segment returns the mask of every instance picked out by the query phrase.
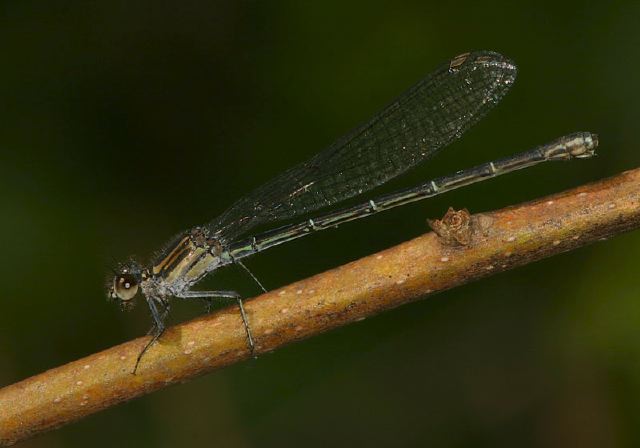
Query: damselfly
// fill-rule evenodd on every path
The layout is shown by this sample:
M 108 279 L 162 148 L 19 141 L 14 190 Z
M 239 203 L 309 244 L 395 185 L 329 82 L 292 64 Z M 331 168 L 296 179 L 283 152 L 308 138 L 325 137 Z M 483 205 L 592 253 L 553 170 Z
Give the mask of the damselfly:
M 419 186 L 372 199 L 357 205 L 250 236 L 249 231 L 259 225 L 274 223 L 332 206 L 381 185 L 429 158 L 458 138 L 501 100 L 515 80 L 517 68 L 510 60 L 495 52 L 482 51 L 458 55 L 408 90 L 371 119 L 307 161 L 291 168 L 238 201 L 217 218 L 205 225 L 194 227 L 180 234 L 146 267 L 132 260 L 120 265 L 109 287 L 109 297 L 116 300 L 126 309 L 140 290 L 145 298 L 153 318 L 152 337 L 139 355 L 134 368 L 135 372 L 144 353 L 163 333 L 172 298 L 214 300 L 219 298 L 236 300 L 245 327 L 249 349 L 254 352 L 254 341 L 241 297 L 235 291 L 198 291 L 191 288 L 210 273 L 226 265 L 236 264 L 244 268 L 262 286 L 241 262 L 243 258 L 312 233 L 467 185 L 546 161 L 593 157 L 598 141 L 596 135 L 586 132 L 575 133 L 534 149 L 429 181 Z

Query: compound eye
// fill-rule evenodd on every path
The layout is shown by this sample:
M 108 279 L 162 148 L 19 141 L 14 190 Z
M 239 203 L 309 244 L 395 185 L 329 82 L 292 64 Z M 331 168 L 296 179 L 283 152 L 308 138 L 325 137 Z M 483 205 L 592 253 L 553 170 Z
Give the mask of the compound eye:
M 123 274 L 115 277 L 114 280 L 113 290 L 118 298 L 123 301 L 128 301 L 134 298 L 138 290 L 138 283 L 134 276 L 130 274 Z

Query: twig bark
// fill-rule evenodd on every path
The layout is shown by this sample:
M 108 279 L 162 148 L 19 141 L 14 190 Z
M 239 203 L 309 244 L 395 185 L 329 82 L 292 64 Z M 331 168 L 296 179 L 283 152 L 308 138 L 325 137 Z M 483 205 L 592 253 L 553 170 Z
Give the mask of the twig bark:
M 248 302 L 246 307 L 259 353 L 273 350 L 281 346 L 384 311 L 446 289 L 610 237 L 640 226 L 640 168 L 605 180 L 528 203 L 470 217 L 463 212 L 431 224 L 439 233 L 429 233 L 392 248 L 260 296 Z M 136 357 L 148 338 L 142 337 L 40 374 L 0 390 L 0 445 L 9 445 L 34 435 L 63 425 L 122 402 L 242 360 L 249 357 L 240 315 L 234 306 L 170 328 L 144 358 L 136 375 L 131 374 Z

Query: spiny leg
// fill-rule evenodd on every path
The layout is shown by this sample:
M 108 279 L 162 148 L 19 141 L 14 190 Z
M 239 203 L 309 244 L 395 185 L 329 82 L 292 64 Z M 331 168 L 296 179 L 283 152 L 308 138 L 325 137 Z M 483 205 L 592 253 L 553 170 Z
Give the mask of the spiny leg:
M 143 356 L 150 347 L 158 340 L 160 336 L 164 333 L 165 329 L 164 325 L 161 325 L 159 328 L 157 324 L 152 328 L 154 328 L 153 337 L 145 346 L 138 356 L 136 362 L 135 366 L 132 373 L 135 375 L 139 366 L 141 360 Z
M 135 375 L 139 366 L 141 359 L 146 352 L 158 339 L 165 331 L 164 321 L 169 309 L 169 304 L 164 304 L 162 315 L 158 312 L 154 298 L 146 298 L 154 321 L 152 328 L 150 332 L 153 336 L 149 342 L 145 346 L 138 356 L 132 373 Z
M 162 302 L 158 305 L 161 305 L 163 307 L 161 312 L 159 314 L 161 322 L 164 322 L 170 310 L 170 305 L 171 304 Z M 151 328 L 150 329 L 147 333 L 147 335 L 155 334 L 157 326 L 155 320 L 154 321 Z
M 256 357 L 255 352 L 255 345 L 253 339 L 252 334 L 244 308 L 242 299 L 238 296 L 237 300 L 246 333 L 247 339 L 251 354 L 254 358 Z
M 255 357 L 255 346 L 252 334 L 241 296 L 236 291 L 184 291 L 177 297 L 185 299 L 203 299 L 208 300 L 210 304 L 213 298 L 223 298 L 236 299 L 239 307 L 241 316 L 245 330 L 248 344 L 250 349 L 251 355 Z
M 233 262 L 238 265 L 246 271 L 249 275 L 262 290 L 262 291 L 266 293 L 268 291 L 267 290 L 255 275 L 249 270 L 247 266 L 242 263 L 241 261 L 234 258 L 232 258 Z

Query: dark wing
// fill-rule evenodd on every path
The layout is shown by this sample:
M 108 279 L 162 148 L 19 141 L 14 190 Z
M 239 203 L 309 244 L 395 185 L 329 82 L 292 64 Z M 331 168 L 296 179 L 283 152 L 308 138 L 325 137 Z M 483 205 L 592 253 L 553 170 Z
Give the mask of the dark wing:
M 239 200 L 220 216 L 206 225 L 209 231 L 225 245 L 257 225 L 292 218 L 339 202 L 377 187 L 429 158 L 456 139 L 477 122 L 507 93 L 516 76 L 516 66 L 505 57 L 495 52 L 482 51 L 460 55 L 439 68 L 401 95 L 368 122 L 360 126 L 309 160 L 286 171 Z

